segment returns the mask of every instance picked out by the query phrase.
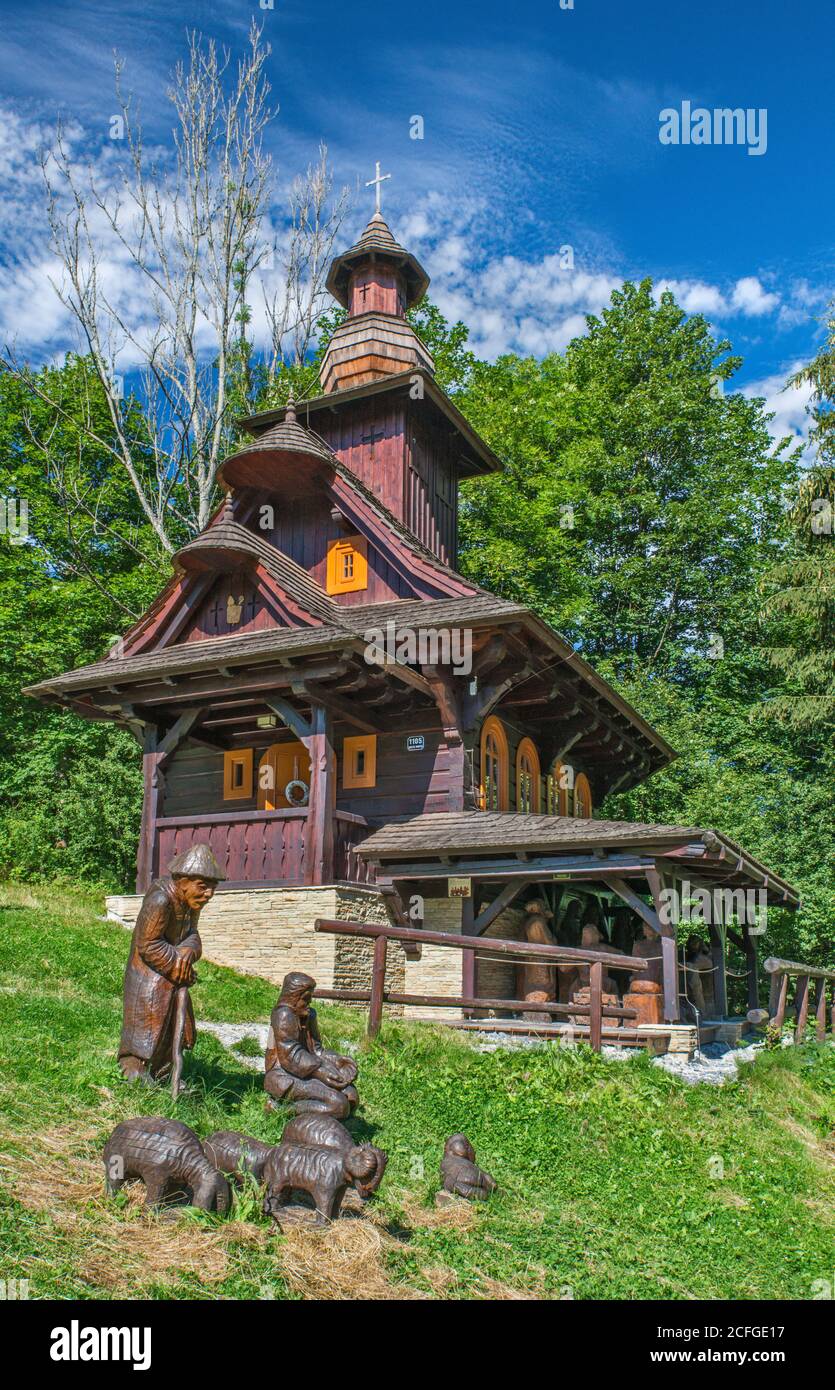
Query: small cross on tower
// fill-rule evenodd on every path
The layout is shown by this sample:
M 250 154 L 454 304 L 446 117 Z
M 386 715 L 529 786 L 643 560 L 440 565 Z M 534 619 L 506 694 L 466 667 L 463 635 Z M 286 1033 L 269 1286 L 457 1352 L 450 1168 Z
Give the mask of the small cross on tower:
M 380 171 L 381 167 L 380 161 L 376 161 L 376 175 L 374 179 L 366 182 L 366 187 L 375 186 L 376 205 L 375 209 L 377 214 L 381 214 L 381 186 L 383 182 L 391 178 L 391 174 L 382 175 Z

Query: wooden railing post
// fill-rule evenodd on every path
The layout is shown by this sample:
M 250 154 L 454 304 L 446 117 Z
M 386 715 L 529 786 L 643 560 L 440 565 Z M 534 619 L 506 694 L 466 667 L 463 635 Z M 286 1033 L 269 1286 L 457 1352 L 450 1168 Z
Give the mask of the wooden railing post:
M 593 1050 L 600 1052 L 602 1047 L 602 977 L 603 967 L 601 962 L 594 962 L 590 967 L 590 1044 Z
M 367 1032 L 369 1037 L 376 1037 L 380 1028 L 385 987 L 385 978 L 387 954 L 387 937 L 381 933 L 375 937 L 374 945 L 371 992 Z
M 779 979 L 779 986 L 777 992 L 777 998 L 776 1007 L 772 1021 L 776 1029 L 782 1029 L 785 1019 L 788 991 L 789 978 L 787 973 L 775 978 Z
M 826 982 L 825 978 L 819 978 L 816 987 L 816 1038 L 819 1043 L 825 1041 L 826 1033 L 826 1010 L 827 1006 L 826 989 Z
M 801 975 L 797 978 L 795 1003 L 796 1011 L 795 1043 L 800 1043 L 804 1040 L 808 1017 L 809 1001 L 809 975 Z

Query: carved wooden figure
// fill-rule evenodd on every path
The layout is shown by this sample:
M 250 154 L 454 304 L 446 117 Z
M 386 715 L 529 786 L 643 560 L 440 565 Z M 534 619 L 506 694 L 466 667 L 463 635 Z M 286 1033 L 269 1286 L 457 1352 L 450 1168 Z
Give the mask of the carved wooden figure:
M 517 965 L 517 982 L 518 998 L 534 1003 L 555 1000 L 557 996 L 557 971 L 555 966 L 535 962 Z M 522 924 L 522 939 L 527 942 L 556 947 L 559 943 L 548 925 L 554 915 L 541 899 L 533 899 L 525 904 L 526 916 Z M 552 1021 L 552 1015 L 534 1010 L 524 1010 L 521 1017 L 527 1021 L 548 1023 Z
M 294 1117 L 285 1128 L 282 1138 L 282 1142 L 335 1150 L 344 1155 L 357 1146 L 356 1141 L 343 1124 L 332 1116 L 311 1112 Z M 364 1201 L 379 1187 L 388 1161 L 388 1155 L 372 1145 L 363 1144 L 358 1146 L 375 1156 L 375 1167 L 369 1178 L 353 1184 Z
M 264 1177 L 268 1188 L 263 1211 L 280 1223 L 280 1212 L 289 1202 L 294 1192 L 306 1192 L 313 1200 L 317 1215 L 315 1225 L 323 1224 L 338 1217 L 344 1195 L 349 1185 L 357 1188 L 361 1195 L 367 1195 L 370 1183 L 382 1176 L 379 1151 L 367 1145 L 351 1147 L 346 1154 L 335 1148 L 317 1148 L 307 1145 L 282 1142 L 271 1153 L 265 1166 Z
M 475 1161 L 475 1152 L 471 1143 L 464 1134 L 459 1133 L 451 1136 L 446 1142 L 440 1168 L 443 1191 L 472 1200 L 486 1200 L 497 1187 L 495 1179 L 487 1172 L 479 1168 Z
M 197 844 L 170 864 L 169 876 L 156 880 L 145 895 L 133 933 L 124 980 L 123 1024 L 119 1047 L 119 1065 L 127 1081 L 162 1079 L 175 1066 L 178 1073 L 183 1050 L 193 1048 L 195 1035 L 194 1017 L 188 990 L 195 980 L 193 966 L 203 951 L 197 925 L 201 910 L 213 896 L 216 885 L 224 876 L 207 844 Z
M 128 1120 L 116 1126 L 105 1146 L 104 1155 L 106 1193 L 113 1195 L 127 1180 L 142 1179 L 146 1189 L 146 1207 L 155 1207 L 176 1190 L 185 1191 L 190 1195 L 190 1204 L 201 1209 L 227 1213 L 230 1203 L 230 1190 L 226 1179 L 210 1163 L 197 1135 L 183 1123 L 157 1116 L 145 1116 Z
M 251 1136 L 232 1131 L 219 1131 L 212 1134 L 203 1141 L 203 1148 L 211 1164 L 221 1173 L 234 1180 L 240 1181 L 245 1173 L 249 1173 L 260 1182 L 263 1177 L 264 1167 L 273 1147 Z
M 316 981 L 302 972 L 292 972 L 285 977 L 279 999 L 272 1013 L 265 1062 L 265 1089 L 272 1098 L 290 1103 L 297 1113 L 313 1112 L 332 1116 L 340 1120 L 347 1118 L 358 1103 L 358 1095 L 354 1084 L 358 1069 L 352 1059 L 324 1049 L 319 1034 L 315 1010 L 310 1006 Z

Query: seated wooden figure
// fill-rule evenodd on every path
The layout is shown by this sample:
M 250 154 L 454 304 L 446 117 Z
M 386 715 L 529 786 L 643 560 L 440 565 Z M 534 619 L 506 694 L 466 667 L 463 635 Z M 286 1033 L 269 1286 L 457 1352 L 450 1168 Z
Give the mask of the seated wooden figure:
M 708 948 L 697 934 L 690 934 L 686 943 L 683 987 L 687 999 L 698 1013 L 700 1021 L 715 1017 L 715 1006 L 713 980 L 714 976 L 714 964 Z
M 207 844 L 196 844 L 172 861 L 168 876 L 156 880 L 144 896 L 133 933 L 124 980 L 123 1026 L 119 1046 L 118 1062 L 126 1079 L 148 1081 L 165 1077 L 182 1057 L 182 1050 L 194 1047 L 195 1029 L 189 987 L 196 981 L 193 966 L 203 951 L 197 927 L 200 912 L 213 896 L 217 883 L 225 877 Z
M 446 1142 L 440 1168 L 442 1183 L 442 1192 L 462 1197 L 468 1200 L 486 1200 L 497 1187 L 496 1179 L 476 1165 L 474 1148 L 466 1135 L 459 1133 L 451 1136 Z
M 292 972 L 284 978 L 279 999 L 272 1013 L 265 1060 L 265 1089 L 273 1099 L 291 1104 L 296 1113 L 313 1112 L 330 1115 L 340 1120 L 347 1118 L 358 1103 L 358 1094 L 353 1084 L 358 1070 L 352 1059 L 324 1049 L 319 1034 L 315 1010 L 310 1006 L 316 981 L 302 972 Z

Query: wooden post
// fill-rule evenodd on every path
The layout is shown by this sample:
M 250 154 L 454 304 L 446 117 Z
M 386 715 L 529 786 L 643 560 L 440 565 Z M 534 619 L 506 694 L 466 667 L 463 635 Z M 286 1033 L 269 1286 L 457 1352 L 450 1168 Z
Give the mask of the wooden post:
M 472 951 L 463 951 L 462 956 L 462 993 L 464 997 L 475 998 L 477 991 L 476 974 L 477 964 L 476 953 Z M 462 933 L 472 936 L 475 932 L 475 910 L 474 897 L 462 899 Z M 464 1017 L 469 1018 L 473 1016 L 473 1009 L 464 1009 Z
M 727 986 L 725 970 L 725 952 L 722 934 L 715 924 L 709 924 L 709 932 L 711 945 L 710 950 L 714 971 L 714 994 L 716 1017 L 723 1018 L 727 1016 Z
M 819 978 L 817 982 L 816 1005 L 816 1038 L 819 1043 L 825 1041 L 826 1033 L 826 1010 L 827 1006 L 826 989 L 826 982 L 825 978 Z
M 330 715 L 324 706 L 313 704 L 311 710 L 311 735 L 304 740 L 310 757 L 310 791 L 305 835 L 304 880 L 306 884 L 327 884 L 333 881 L 334 847 L 335 764 Z
M 387 936 L 379 935 L 375 938 L 374 945 L 371 992 L 367 1032 L 370 1038 L 376 1037 L 380 1028 L 385 987 L 385 978 L 387 951 Z
M 600 1052 L 602 1047 L 602 977 L 603 967 L 601 962 L 594 962 L 590 967 L 590 1044 L 593 1050 Z
M 774 978 L 779 978 L 779 984 L 777 992 L 776 1006 L 772 1021 L 776 1028 L 782 1029 L 785 1018 L 788 990 L 789 977 L 785 973 L 780 976 Z
M 154 877 L 156 840 L 156 822 L 158 818 L 161 773 L 159 766 L 162 756 L 158 748 L 158 730 L 156 724 L 145 724 L 143 734 L 143 800 L 137 861 L 136 890 L 140 895 L 147 892 Z
M 678 987 L 677 937 L 675 928 L 666 918 L 662 897 L 664 882 L 657 865 L 646 868 L 646 878 L 653 898 L 655 921 L 650 923 L 660 935 L 662 963 L 663 1005 L 663 1017 L 666 1022 L 677 1022 L 680 1018 Z
M 747 987 L 748 1007 L 749 1011 L 759 1009 L 759 993 L 757 947 L 755 938 L 751 936 L 747 925 L 743 925 L 742 930 L 747 969 Z
M 802 975 L 797 978 L 795 1003 L 796 1015 L 795 1044 L 800 1043 L 804 1040 L 808 1016 L 809 1002 L 809 976 Z

